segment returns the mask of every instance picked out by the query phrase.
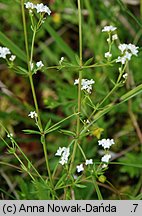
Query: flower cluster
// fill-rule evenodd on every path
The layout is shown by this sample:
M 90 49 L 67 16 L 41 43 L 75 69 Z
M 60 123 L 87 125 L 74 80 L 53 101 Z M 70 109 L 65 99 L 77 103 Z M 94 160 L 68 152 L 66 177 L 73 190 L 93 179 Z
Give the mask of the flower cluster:
M 127 62 L 125 61 L 130 61 L 132 56 L 133 55 L 137 56 L 138 50 L 139 47 L 135 46 L 136 45 L 129 43 L 131 44 L 120 44 L 118 47 L 121 52 L 122 56 L 119 56 L 116 61 L 117 62 L 121 62 L 121 64 L 125 64 Z
M 76 167 L 78 173 L 84 171 L 84 169 L 83 164 L 81 164 Z M 89 165 L 93 164 L 93 160 L 91 159 L 87 160 L 89 159 L 86 159 L 85 164 L 86 166 Z
M 55 155 L 56 156 L 61 156 L 61 158 L 59 162 L 61 165 L 67 164 L 69 155 L 70 155 L 70 149 L 65 147 L 63 147 L 61 148 L 60 146 Z
M 102 32 L 112 32 L 116 30 L 117 28 L 110 25 L 111 26 L 105 26 L 102 30 Z
M 11 141 L 13 137 L 13 135 L 14 134 L 11 133 L 7 134 L 7 136 Z
M 105 53 L 105 58 L 107 58 L 109 60 L 112 56 L 111 51 L 111 47 L 114 42 L 114 41 L 118 39 L 118 35 L 116 34 L 112 35 L 112 32 L 116 30 L 117 28 L 113 26 L 105 26 L 102 30 L 102 32 L 107 32 L 109 36 L 107 39 L 107 40 L 109 47 L 109 51 Z
M 98 145 L 101 145 L 104 149 L 108 149 L 112 146 L 111 145 L 115 144 L 113 139 L 103 139 L 98 141 Z
M 36 9 L 37 13 L 47 13 L 49 16 L 51 14 L 51 10 L 45 5 L 43 3 L 37 4 L 33 4 L 32 2 L 28 2 L 26 3 L 25 4 L 25 8 L 26 6 L 27 10 L 28 8 L 31 13 L 33 9 Z
M 81 82 L 81 90 L 85 90 L 90 94 L 92 90 L 92 85 L 96 82 L 92 79 L 90 80 L 86 79 L 82 79 Z M 74 85 L 80 84 L 79 83 L 79 79 L 77 79 L 74 81 Z
M 107 148 L 107 152 L 101 159 L 101 161 L 105 163 L 108 163 L 111 157 L 111 156 L 108 152 L 109 148 L 114 144 L 115 144 L 113 139 L 103 139 L 98 141 L 98 145 L 100 145 L 106 150 Z M 105 164 L 101 167 L 105 168 L 106 167 Z
M 10 50 L 6 47 L 0 47 L 0 58 L 2 58 L 6 59 L 6 56 L 9 54 L 11 54 Z

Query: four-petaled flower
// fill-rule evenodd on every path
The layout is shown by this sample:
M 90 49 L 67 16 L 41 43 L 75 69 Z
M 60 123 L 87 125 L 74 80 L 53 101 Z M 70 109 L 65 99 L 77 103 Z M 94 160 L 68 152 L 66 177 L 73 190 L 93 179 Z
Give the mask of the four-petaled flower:
M 44 65 L 42 61 L 40 61 L 36 63 L 37 68 L 42 68 Z
M 85 165 L 88 165 L 93 164 L 93 160 L 91 159 L 88 160 L 88 158 L 85 163 Z
M 28 116 L 32 118 L 37 118 L 37 113 L 35 111 L 31 111 Z
M 81 164 L 76 167 L 77 169 L 77 171 L 78 173 L 83 171 L 84 169 L 83 164 Z
M 110 154 L 106 154 L 102 157 L 101 161 L 107 163 L 108 163 L 111 157 L 111 155 Z

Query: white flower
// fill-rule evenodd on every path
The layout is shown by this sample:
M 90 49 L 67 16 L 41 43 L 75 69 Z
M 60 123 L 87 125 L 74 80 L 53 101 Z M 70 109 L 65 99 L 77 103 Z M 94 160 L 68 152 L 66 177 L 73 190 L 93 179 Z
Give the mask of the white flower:
M 33 10 L 35 7 L 35 5 L 33 3 L 29 2 L 25 3 L 24 4 L 27 9 Z
M 107 164 L 103 164 L 102 167 L 103 168 L 107 168 Z
M 63 58 L 62 56 L 59 62 L 60 66 L 64 60 L 64 56 Z
M 31 111 L 28 116 L 32 118 L 37 118 L 37 113 L 35 111 Z
M 117 28 L 110 25 L 111 26 L 105 26 L 102 30 L 102 32 L 111 32 L 116 30 Z
M 109 154 L 107 154 L 103 156 L 101 160 L 103 162 L 108 163 L 111 157 L 111 155 Z
M 110 43 L 111 41 L 111 39 L 109 38 L 107 38 L 107 42 Z
M 115 35 L 112 35 L 112 39 L 113 41 L 118 39 L 118 35 L 117 34 L 113 34 Z
M 47 13 L 49 16 L 51 14 L 51 10 L 45 5 L 42 3 L 38 4 L 35 6 L 35 7 L 37 11 L 37 13 Z
M 109 52 L 106 52 L 105 54 L 105 58 L 109 58 L 113 55 Z
M 13 135 L 14 134 L 10 133 L 6 135 L 8 136 L 7 137 L 11 139 L 12 139 Z
M 86 161 L 85 163 L 86 165 L 93 164 L 93 160 L 91 159 L 87 160 Z
M 11 61 L 13 61 L 17 58 L 16 57 L 15 55 L 10 55 L 12 56 L 8 59 Z
M 11 54 L 10 50 L 6 47 L 0 47 L 0 58 L 2 58 L 6 59 L 6 55 Z
M 138 50 L 139 47 L 136 46 L 132 44 L 128 44 L 128 49 L 130 50 L 133 55 L 137 56 Z
M 60 146 L 59 148 L 55 154 L 55 156 L 61 156 L 63 151 L 64 151 L 65 147 L 61 148 Z
M 85 90 L 90 94 L 92 90 L 92 84 L 96 83 L 95 82 L 93 79 L 89 80 L 85 79 L 82 79 L 81 82 L 81 90 Z M 80 84 L 79 83 L 79 79 L 77 79 L 74 81 L 74 85 Z
M 40 61 L 36 63 L 37 68 L 42 68 L 44 65 L 42 61 Z
M 135 46 L 136 45 L 129 43 L 131 44 L 120 44 L 118 47 L 123 55 L 125 52 L 125 51 L 129 51 L 129 53 L 131 53 L 133 55 L 137 56 L 138 50 L 139 47 Z
M 70 154 L 70 149 L 65 147 L 63 147 L 61 148 L 60 146 L 55 155 L 56 156 L 61 156 L 61 158 L 59 162 L 62 166 L 63 165 L 67 163 L 68 162 L 68 158 Z
M 128 75 L 126 72 L 124 75 L 123 73 L 123 78 L 126 79 Z
M 126 61 L 130 61 L 132 56 L 132 54 L 127 51 L 126 51 L 124 56 L 120 57 L 120 55 L 117 59 L 116 62 L 121 62 L 123 64 L 127 63 L 126 62 Z
M 84 164 L 81 164 L 76 167 L 77 169 L 77 171 L 78 173 L 84 170 L 83 165 Z
M 127 51 L 127 44 L 120 44 L 118 47 L 123 54 L 126 49 Z
M 112 146 L 111 145 L 115 144 L 113 139 L 103 139 L 98 141 L 98 145 L 101 145 L 104 149 L 108 149 Z

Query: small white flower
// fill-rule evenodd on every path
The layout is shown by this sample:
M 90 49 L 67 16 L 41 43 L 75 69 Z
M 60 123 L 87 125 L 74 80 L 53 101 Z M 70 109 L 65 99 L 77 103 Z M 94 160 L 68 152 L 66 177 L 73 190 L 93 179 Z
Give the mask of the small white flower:
M 121 62 L 123 64 L 127 63 L 126 62 L 126 61 L 130 61 L 132 56 L 132 54 L 127 51 L 126 51 L 124 56 L 120 57 L 120 55 L 117 59 L 116 62 Z
M 90 124 L 90 122 L 87 118 L 86 123 L 89 124 Z
M 44 65 L 42 61 L 40 61 L 36 63 L 37 68 L 42 68 Z
M 102 32 L 111 32 L 116 30 L 117 28 L 110 25 L 111 26 L 105 26 L 102 30 Z
M 103 168 L 107 168 L 107 164 L 103 164 L 102 167 Z
M 84 170 L 83 165 L 83 164 L 81 164 L 76 167 L 77 169 L 77 171 L 78 173 L 83 171 Z
M 25 3 L 24 4 L 26 9 L 28 9 L 32 10 L 36 7 L 35 6 L 33 3 L 29 2 Z
M 112 39 L 113 41 L 118 39 L 118 35 L 117 34 L 113 34 L 115 35 L 112 35 Z
M 11 54 L 10 50 L 6 47 L 0 47 L 0 58 L 2 58 L 6 59 L 6 55 Z
M 111 41 L 111 39 L 109 38 L 107 38 L 107 42 L 110 43 Z
M 12 56 L 8 59 L 11 61 L 13 61 L 17 58 L 16 57 L 15 55 L 10 55 Z
M 61 156 L 63 151 L 64 151 L 64 148 L 66 147 L 61 148 L 60 146 L 59 148 L 55 154 L 55 156 Z
M 61 148 L 60 146 L 55 155 L 56 156 L 61 156 L 61 158 L 59 162 L 62 166 L 63 165 L 67 163 L 68 162 L 68 158 L 70 154 L 70 149 L 65 147 L 63 147 Z
M 105 54 L 105 58 L 109 58 L 113 56 L 112 55 L 110 52 L 106 52 Z
M 93 160 L 91 159 L 87 160 L 86 159 L 85 165 L 93 164 Z
M 111 157 L 111 155 L 109 154 L 107 154 L 103 156 L 101 160 L 103 162 L 108 163 Z
M 125 80 L 128 76 L 128 74 L 126 72 L 124 75 L 123 73 L 123 77 Z
M 136 45 L 129 43 L 131 44 L 120 44 L 118 47 L 123 55 L 125 51 L 128 51 L 133 55 L 137 56 L 138 50 L 139 47 L 135 46 Z
M 59 62 L 60 66 L 64 60 L 64 56 L 63 58 L 62 56 Z
M 112 146 L 111 145 L 115 144 L 113 139 L 103 139 L 98 141 L 98 145 L 101 145 L 104 149 L 108 149 Z
M 127 44 L 120 44 L 118 47 L 122 54 L 123 53 L 124 53 L 125 50 L 127 50 Z
M 13 135 L 14 134 L 10 133 L 6 135 L 8 136 L 7 137 L 11 139 L 12 139 Z
M 132 44 L 128 44 L 128 49 L 130 50 L 133 55 L 137 56 L 138 50 L 139 47 L 136 46 Z
M 81 90 L 85 90 L 90 94 L 92 90 L 92 85 L 96 82 L 92 79 L 90 80 L 84 79 L 82 79 L 81 82 Z M 74 85 L 80 84 L 79 83 L 79 79 L 77 79 L 74 81 Z
M 31 111 L 28 116 L 32 118 L 37 118 L 37 113 L 35 111 Z
M 49 16 L 51 14 L 51 10 L 45 5 L 42 3 L 38 4 L 35 6 L 35 7 L 37 11 L 37 13 L 47 13 Z

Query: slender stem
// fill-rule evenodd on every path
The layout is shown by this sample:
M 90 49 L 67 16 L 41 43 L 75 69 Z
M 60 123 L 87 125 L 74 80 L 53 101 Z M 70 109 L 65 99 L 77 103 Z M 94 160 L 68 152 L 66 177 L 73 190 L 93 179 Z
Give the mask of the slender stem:
M 140 16 L 142 20 L 142 0 L 140 0 Z
M 46 164 L 47 169 L 50 181 L 52 189 L 54 188 L 52 177 L 50 169 L 48 156 L 47 151 L 46 143 L 45 139 L 45 135 L 42 135 L 42 139 L 43 137 L 42 141 L 44 153 Z
M 25 44 L 26 51 L 27 57 L 27 63 L 29 66 L 29 59 L 30 61 L 29 53 L 29 49 L 28 42 L 27 33 L 26 22 L 25 15 L 24 4 L 24 0 L 21 0 L 21 4 L 22 14 L 23 24 L 24 30 Z
M 97 195 L 99 200 L 103 200 L 103 198 L 100 190 L 98 185 L 96 181 L 96 178 L 95 180 L 93 176 L 92 175 L 92 179 L 94 186 L 96 190 Z
M 73 152 L 70 165 L 69 172 L 70 173 L 72 169 L 73 164 L 75 157 L 77 147 L 80 133 L 80 120 L 81 104 L 81 89 L 82 73 L 82 64 L 83 66 L 82 57 L 82 24 L 81 7 L 80 0 L 78 0 L 78 9 L 79 25 L 79 48 L 80 64 L 79 78 L 78 91 L 78 111 L 79 115 L 77 115 L 77 119 L 76 136 L 76 140 L 74 145 Z
M 33 98 L 35 106 L 36 111 L 38 116 L 38 122 L 40 129 L 41 132 L 43 133 L 43 128 L 40 116 L 39 111 L 35 89 L 33 82 L 32 72 L 31 67 L 33 60 L 34 46 L 35 38 L 37 30 L 36 26 L 34 26 L 33 33 L 31 48 L 31 52 L 29 56 L 28 41 L 27 36 L 26 23 L 25 18 L 24 5 L 24 1 L 22 0 L 21 1 L 22 8 L 23 20 L 24 34 L 26 47 L 27 55 L 28 64 L 29 74 L 29 78 L 32 91 Z M 52 188 L 52 189 L 54 188 L 52 180 L 52 178 L 49 165 L 48 157 L 47 153 L 47 149 L 46 144 L 45 137 L 43 134 L 42 139 L 43 138 L 42 142 L 43 148 L 46 164 L 47 169 L 50 181 Z

